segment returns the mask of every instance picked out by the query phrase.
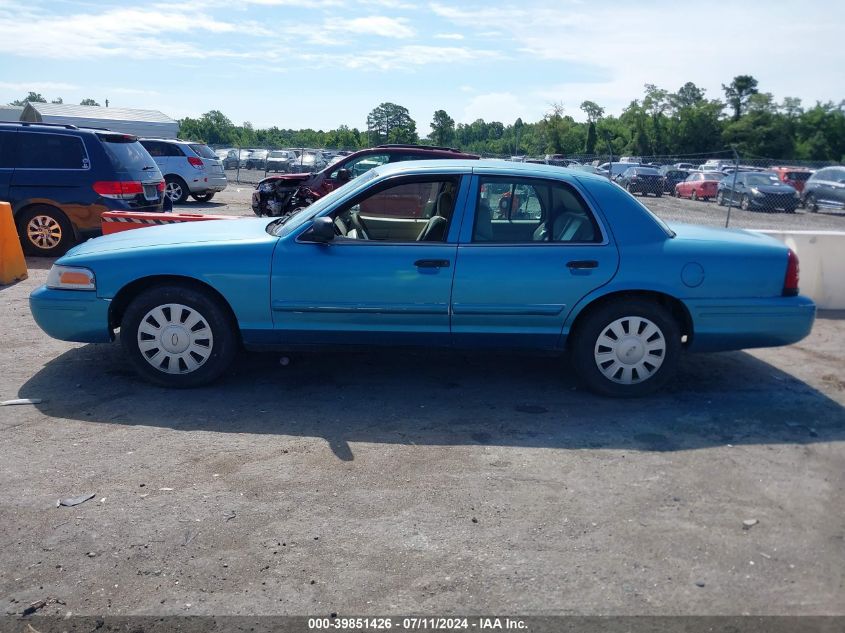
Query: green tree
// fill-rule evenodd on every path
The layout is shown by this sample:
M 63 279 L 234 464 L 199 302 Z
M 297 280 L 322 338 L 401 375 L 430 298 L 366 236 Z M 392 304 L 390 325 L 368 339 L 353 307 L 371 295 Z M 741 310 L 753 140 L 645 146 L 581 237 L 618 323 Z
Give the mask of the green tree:
M 739 120 L 748 101 L 751 95 L 758 93 L 757 86 L 758 82 L 753 76 L 747 75 L 740 75 L 735 77 L 729 85 L 722 84 L 722 88 L 725 93 L 727 104 L 733 111 L 733 117 L 734 121 Z
M 100 106 L 100 104 L 93 99 L 91 98 L 84 98 L 80 103 L 80 105 L 85 106 Z
M 604 108 L 592 101 L 586 100 L 581 103 L 580 108 L 586 115 L 589 122 L 597 122 L 604 114 Z
M 368 135 L 374 145 L 387 142 L 392 143 L 414 143 L 418 141 L 416 129 L 416 124 L 411 117 L 407 108 L 394 103 L 384 102 L 372 110 L 367 118 Z
M 450 117 L 446 111 L 441 109 L 434 112 L 433 118 L 430 126 L 432 131 L 429 137 L 435 145 L 442 146 L 446 146 L 452 144 L 455 136 L 455 121 Z
M 692 82 L 687 82 L 675 93 L 668 95 L 669 103 L 676 112 L 682 109 L 696 107 L 705 101 L 704 90 L 700 89 Z
M 56 104 L 63 104 L 63 100 L 61 97 L 57 97 L 57 98 L 52 100 L 51 103 Z
M 39 93 L 30 91 L 27 97 L 21 100 L 12 101 L 9 105 L 16 106 L 25 106 L 27 102 L 38 102 L 45 103 L 48 101 Z

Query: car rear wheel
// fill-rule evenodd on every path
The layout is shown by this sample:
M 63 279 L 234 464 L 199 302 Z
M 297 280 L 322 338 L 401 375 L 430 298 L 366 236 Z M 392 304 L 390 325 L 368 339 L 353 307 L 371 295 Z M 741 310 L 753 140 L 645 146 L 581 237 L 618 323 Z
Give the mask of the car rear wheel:
M 37 256 L 56 257 L 65 253 L 75 242 L 75 236 L 70 222 L 62 212 L 55 208 L 47 206 L 35 206 L 24 212 L 18 220 L 18 231 L 24 251 L 28 254 Z
M 647 300 L 628 299 L 612 301 L 587 314 L 575 332 L 572 348 L 572 359 L 579 374 L 589 389 L 599 394 L 614 397 L 637 397 L 651 393 L 662 387 L 674 375 L 680 355 L 681 341 L 679 326 L 669 311 L 658 304 Z
M 818 206 L 815 198 L 812 194 L 808 194 L 805 199 L 805 206 L 807 210 L 814 213 L 818 211 Z
M 180 204 L 185 202 L 189 195 L 189 191 L 185 182 L 177 176 L 167 176 L 165 179 L 166 184 L 165 189 L 165 193 L 170 199 L 173 204 Z
M 717 196 L 717 204 L 720 206 L 725 206 L 725 197 L 723 192 L 719 192 Z
M 680 190 L 676 189 L 675 192 L 675 197 L 679 199 L 681 198 L 681 194 Z
M 740 200 L 740 207 L 742 210 L 749 211 L 750 209 L 750 200 L 747 195 L 742 195 L 741 199 Z
M 185 388 L 206 384 L 216 379 L 229 367 L 236 353 L 237 341 L 234 325 L 226 310 L 208 293 L 186 286 L 168 285 L 151 288 L 138 295 L 128 306 L 121 322 L 120 339 L 131 363 L 141 376 L 152 383 L 168 387 Z
M 699 198 L 695 189 L 693 189 L 691 194 L 690 199 L 695 201 L 696 200 Z
M 200 194 L 191 194 L 191 197 L 195 200 L 199 202 L 207 202 L 211 200 L 214 196 L 216 192 L 207 192 Z

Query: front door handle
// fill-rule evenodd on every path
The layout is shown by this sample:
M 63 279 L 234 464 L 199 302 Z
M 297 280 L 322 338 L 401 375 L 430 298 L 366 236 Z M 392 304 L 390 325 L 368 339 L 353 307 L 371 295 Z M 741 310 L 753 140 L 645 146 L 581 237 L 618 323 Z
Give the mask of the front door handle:
M 567 268 L 574 269 L 593 269 L 598 267 L 598 262 L 595 260 L 575 260 L 567 262 Z
M 450 261 L 445 259 L 421 259 L 414 262 L 414 265 L 419 268 L 446 268 L 450 266 Z

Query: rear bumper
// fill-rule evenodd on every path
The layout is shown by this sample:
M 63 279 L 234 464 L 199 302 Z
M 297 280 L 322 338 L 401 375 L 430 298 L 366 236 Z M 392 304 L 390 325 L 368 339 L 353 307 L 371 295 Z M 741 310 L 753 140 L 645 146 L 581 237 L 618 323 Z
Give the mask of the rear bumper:
M 689 351 L 708 352 L 789 345 L 801 340 L 810 333 L 815 319 L 816 307 L 812 300 L 804 296 L 795 297 L 751 298 L 730 300 L 720 299 L 693 299 L 683 301 L 692 316 L 694 331 Z
M 200 178 L 195 178 L 187 183 L 191 193 L 218 192 L 224 190 L 229 183 L 224 173 L 223 174 L 207 175 Z
M 30 294 L 30 308 L 34 319 L 41 329 L 51 337 L 62 340 L 89 343 L 103 343 L 112 341 L 112 333 L 108 327 L 109 301 L 98 297 L 94 291 L 53 290 L 42 285 Z

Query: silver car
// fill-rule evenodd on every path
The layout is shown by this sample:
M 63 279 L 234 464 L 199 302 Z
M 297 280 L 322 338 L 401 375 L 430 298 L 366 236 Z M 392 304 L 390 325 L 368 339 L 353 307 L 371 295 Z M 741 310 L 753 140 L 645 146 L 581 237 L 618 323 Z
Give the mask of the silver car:
M 189 196 L 200 202 L 208 202 L 216 193 L 225 189 L 228 183 L 221 160 L 209 147 L 201 143 L 171 139 L 139 139 L 155 161 L 165 179 L 165 194 L 175 204 L 185 202 Z

